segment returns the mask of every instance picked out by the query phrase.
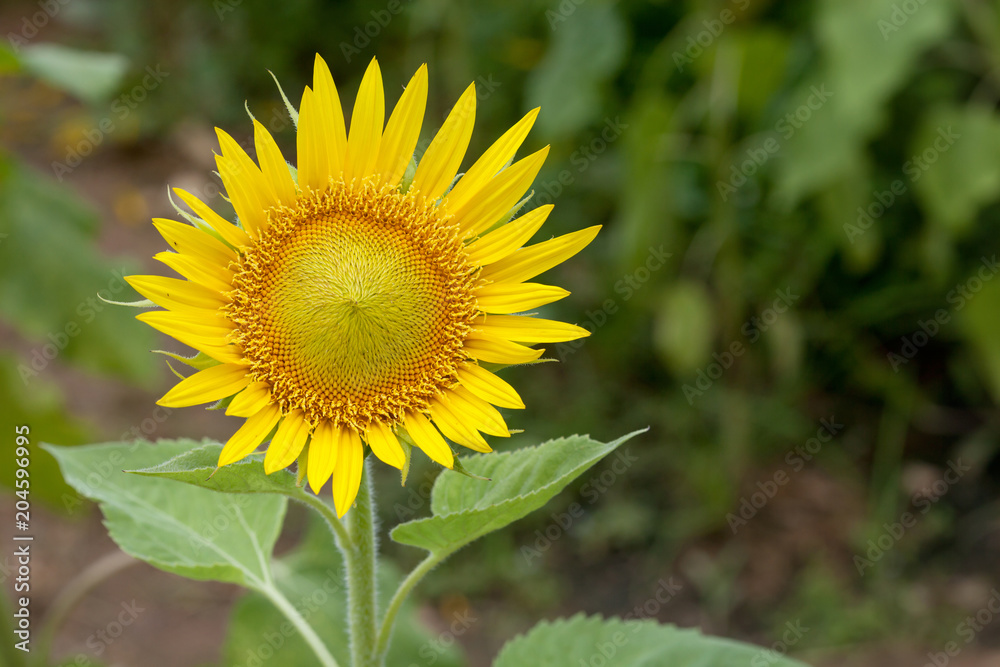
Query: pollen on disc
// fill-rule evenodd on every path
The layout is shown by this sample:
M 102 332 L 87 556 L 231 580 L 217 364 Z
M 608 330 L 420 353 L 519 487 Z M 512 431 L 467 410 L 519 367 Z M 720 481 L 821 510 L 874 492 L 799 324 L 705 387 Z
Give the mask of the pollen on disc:
M 398 422 L 408 409 L 424 410 L 441 390 L 456 385 L 456 370 L 465 357 L 461 346 L 478 311 L 472 291 L 474 275 L 455 226 L 416 193 L 402 194 L 392 188 L 378 188 L 365 181 L 359 186 L 336 184 L 324 193 L 304 195 L 294 208 L 271 209 L 268 229 L 258 243 L 239 259 L 230 316 L 239 326 L 233 337 L 250 361 L 253 378 L 270 383 L 274 397 L 284 409 L 301 408 L 312 421 L 322 418 L 361 429 L 374 421 Z

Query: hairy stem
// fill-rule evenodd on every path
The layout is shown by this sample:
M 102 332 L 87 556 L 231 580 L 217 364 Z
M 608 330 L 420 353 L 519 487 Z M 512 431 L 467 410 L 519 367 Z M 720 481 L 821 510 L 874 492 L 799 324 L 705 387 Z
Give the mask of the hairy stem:
M 376 565 L 377 561 L 376 522 L 371 477 L 371 467 L 366 461 L 355 506 L 347 515 L 351 545 L 347 553 L 346 563 L 347 573 L 350 642 L 353 667 L 375 667 L 379 664 L 376 660 L 375 644 L 376 640 Z
M 414 587 L 422 580 L 424 576 L 445 558 L 448 554 L 440 555 L 431 553 L 415 569 L 411 571 L 395 592 L 389 604 L 378 634 L 376 649 L 376 665 L 381 665 L 388 649 L 395 620 L 403 604 Z
M 352 549 L 352 541 L 351 537 L 341 521 L 337 516 L 334 508 L 318 497 L 304 490 L 298 494 L 289 496 L 313 508 L 325 519 L 335 536 L 337 545 L 340 550 L 346 559 L 350 550 Z

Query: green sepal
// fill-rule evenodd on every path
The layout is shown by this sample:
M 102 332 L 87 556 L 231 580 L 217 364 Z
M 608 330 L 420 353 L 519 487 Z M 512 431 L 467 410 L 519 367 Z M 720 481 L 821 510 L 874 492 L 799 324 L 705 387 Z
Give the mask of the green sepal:
M 143 299 L 129 302 L 106 299 L 98 292 L 97 296 L 101 301 L 110 305 L 139 308 L 155 308 L 160 305 L 148 299 Z
M 222 363 L 203 352 L 199 352 L 191 357 L 185 357 L 179 354 L 162 350 L 153 350 L 152 353 L 163 355 L 171 358 L 197 370 L 204 370 L 221 364 Z
M 302 487 L 306 477 L 309 448 L 311 443 L 311 438 L 309 438 L 305 444 L 297 459 L 296 483 L 296 487 Z
M 410 188 L 414 179 L 417 167 L 417 163 L 415 158 L 411 158 L 401 179 L 399 186 L 400 192 L 405 194 Z
M 293 124 L 297 130 L 298 116 L 299 116 L 298 112 L 288 99 L 274 73 L 268 70 L 274 80 L 288 112 Z
M 471 472 L 462 465 L 460 458 L 455 457 L 452 470 L 457 473 L 466 477 L 481 481 L 488 482 L 492 481 L 491 478 L 478 475 Z
M 405 431 L 398 434 L 398 440 L 404 452 L 404 464 L 401 470 L 401 486 L 404 488 L 409 474 L 412 457 L 412 451 L 414 446 L 408 435 Z
M 488 228 L 481 232 L 478 236 L 482 236 L 508 223 L 524 206 L 534 195 L 534 189 L 531 192 L 516 204 L 499 220 Z

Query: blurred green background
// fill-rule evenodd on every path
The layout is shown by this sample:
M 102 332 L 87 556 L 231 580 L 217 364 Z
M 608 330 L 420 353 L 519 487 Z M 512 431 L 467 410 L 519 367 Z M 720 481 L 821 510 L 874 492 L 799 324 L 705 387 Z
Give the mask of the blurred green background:
M 295 137 L 268 69 L 296 103 L 317 51 L 326 57 L 348 109 L 365 66 L 377 55 L 391 106 L 416 67 L 429 63 L 431 91 L 424 133 L 428 139 L 468 82 L 478 82 L 477 124 L 466 165 L 529 108 L 543 107 L 523 152 L 553 145 L 530 205 L 556 203 L 546 235 L 602 224 L 606 228 L 589 249 L 547 276 L 574 293 L 546 313 L 593 329 L 591 338 L 549 350 L 561 363 L 507 373 L 529 406 L 508 419 L 525 433 L 500 449 L 578 431 L 606 439 L 647 424 L 651 431 L 544 511 L 465 550 L 426 584 L 428 622 L 446 629 L 456 608 L 478 619 L 457 638 L 475 665 L 540 617 L 571 613 L 634 614 L 672 576 L 681 592 L 646 615 L 772 646 L 792 622 L 808 627 L 791 651 L 816 664 L 920 664 L 954 640 L 962 650 L 954 665 L 995 664 L 1000 625 L 983 624 L 966 643 L 962 620 L 983 608 L 997 582 L 1000 542 L 997 498 L 1000 373 L 1000 229 L 1000 3 L 983 0 L 735 0 L 674 2 L 377 0 L 372 2 L 226 0 L 139 3 L 122 0 L 16 0 L 0 13 L 0 333 L 0 414 L 4 423 L 30 423 L 37 439 L 67 444 L 130 437 L 229 436 L 233 422 L 197 409 L 159 413 L 152 402 L 173 380 L 151 348 L 180 349 L 94 295 L 129 300 L 119 276 L 146 266 L 163 245 L 148 219 L 172 216 L 165 185 L 186 187 L 224 210 L 212 164 L 215 124 L 245 143 L 253 136 L 246 109 L 271 128 L 290 157 Z M 179 613 L 171 627 L 208 636 L 180 648 L 152 630 L 164 665 L 211 661 L 225 623 L 196 625 L 200 605 L 164 589 L 152 594 L 138 578 L 124 582 Z M 80 509 L 39 454 L 51 507 L 50 525 L 89 554 L 109 549 L 90 509 Z M 386 527 L 426 510 L 421 484 L 434 474 L 426 464 L 404 490 L 387 470 L 380 480 Z M 58 646 L 85 653 L 86 620 L 78 619 Z M 76 566 L 52 555 L 52 595 Z M 406 567 L 417 555 L 387 543 L 388 553 Z M 108 654 L 126 656 L 133 638 L 126 635 Z

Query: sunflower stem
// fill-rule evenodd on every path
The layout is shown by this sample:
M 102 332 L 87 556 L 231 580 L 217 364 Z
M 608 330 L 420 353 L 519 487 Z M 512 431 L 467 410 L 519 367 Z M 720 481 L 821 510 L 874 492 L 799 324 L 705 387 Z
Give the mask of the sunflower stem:
M 448 554 L 435 554 L 431 553 L 413 570 L 409 573 L 404 581 L 399 586 L 388 605 L 386 613 L 379 630 L 376 647 L 376 665 L 382 665 L 389 646 L 396 616 L 412 590 L 423 578 L 426 574 L 441 562 Z
M 289 496 L 315 509 L 325 520 L 334 534 L 336 544 L 346 560 L 348 553 L 353 547 L 351 537 L 341 521 L 337 516 L 335 510 L 327 503 L 318 497 L 304 490 L 299 490 L 302 492 Z
M 370 465 L 366 460 L 355 506 L 347 515 L 351 546 L 347 551 L 346 566 L 347 572 L 350 643 L 353 667 L 377 667 L 375 646 L 377 609 L 376 602 L 376 566 L 377 558 L 376 523 Z

